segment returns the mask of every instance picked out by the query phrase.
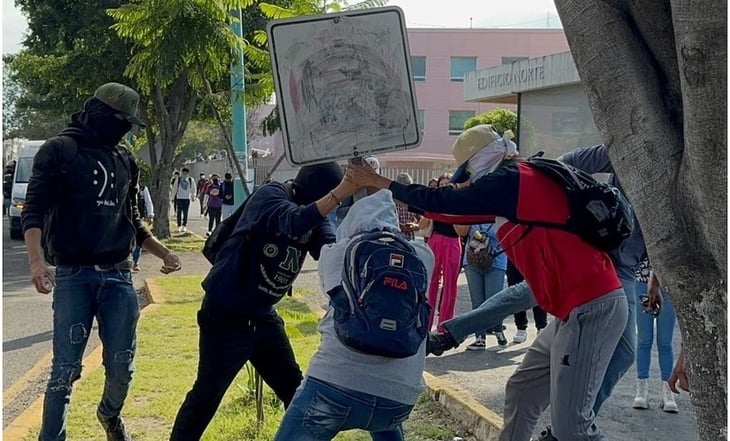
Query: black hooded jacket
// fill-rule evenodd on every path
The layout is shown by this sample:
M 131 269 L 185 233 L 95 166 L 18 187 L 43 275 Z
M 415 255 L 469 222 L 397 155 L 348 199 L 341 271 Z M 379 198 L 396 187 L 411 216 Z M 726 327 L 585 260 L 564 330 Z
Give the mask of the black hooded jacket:
M 141 221 L 137 207 L 139 170 L 130 152 L 116 145 L 129 127 L 116 120 L 103 103 L 91 101 L 86 104 L 84 112 L 75 114 L 69 127 L 43 144 L 34 159 L 32 175 L 27 189 L 26 204 L 22 214 L 23 231 L 32 228 L 42 228 L 48 256 L 56 265 L 88 265 L 117 263 L 127 259 L 135 244 L 140 244 L 151 235 Z

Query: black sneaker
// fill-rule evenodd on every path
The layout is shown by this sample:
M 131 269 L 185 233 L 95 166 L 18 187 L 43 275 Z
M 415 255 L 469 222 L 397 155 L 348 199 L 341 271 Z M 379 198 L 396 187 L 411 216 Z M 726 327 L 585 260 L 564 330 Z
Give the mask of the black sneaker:
M 503 331 L 499 331 L 494 333 L 495 337 L 496 335 L 497 341 L 499 346 L 505 346 L 509 343 L 508 342 L 505 335 Z
M 120 416 L 110 417 L 103 417 L 97 410 L 97 417 L 106 432 L 107 441 L 132 441 L 132 439 L 125 427 L 123 420 Z
M 534 441 L 557 441 L 559 440 L 555 437 L 554 437 L 551 431 L 551 426 L 547 426 L 545 430 L 541 432 L 541 436 Z
M 433 354 L 437 356 L 442 355 L 444 351 L 454 348 L 458 347 L 459 343 L 454 340 L 450 333 L 446 332 L 436 332 L 429 334 L 427 342 L 427 354 Z

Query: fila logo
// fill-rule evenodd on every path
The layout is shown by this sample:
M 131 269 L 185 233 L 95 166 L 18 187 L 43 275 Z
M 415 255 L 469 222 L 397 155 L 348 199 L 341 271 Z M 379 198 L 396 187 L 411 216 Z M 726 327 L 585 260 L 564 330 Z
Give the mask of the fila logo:
M 400 280 L 396 278 L 392 277 L 385 277 L 383 283 L 385 286 L 389 286 L 400 290 L 407 290 L 408 288 L 407 282 L 404 280 Z
M 389 266 L 390 266 L 398 268 L 403 268 L 404 264 L 404 255 L 391 253 L 389 257 Z

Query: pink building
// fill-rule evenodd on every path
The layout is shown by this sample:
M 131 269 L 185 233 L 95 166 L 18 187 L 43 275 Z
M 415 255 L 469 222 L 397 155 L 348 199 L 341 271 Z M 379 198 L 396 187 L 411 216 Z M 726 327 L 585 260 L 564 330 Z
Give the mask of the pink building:
M 416 90 L 420 124 L 423 131 L 423 141 L 417 149 L 379 155 L 383 173 L 391 178 L 401 171 L 409 171 L 417 183 L 425 183 L 428 179 L 453 168 L 454 164 L 451 154 L 452 144 L 462 129 L 464 120 L 497 107 L 506 107 L 516 111 L 516 106 L 490 103 L 464 102 L 464 74 L 486 68 L 569 50 L 563 29 L 425 29 L 413 28 L 408 30 L 412 69 Z M 278 134 L 272 142 L 275 158 L 283 152 L 281 138 Z

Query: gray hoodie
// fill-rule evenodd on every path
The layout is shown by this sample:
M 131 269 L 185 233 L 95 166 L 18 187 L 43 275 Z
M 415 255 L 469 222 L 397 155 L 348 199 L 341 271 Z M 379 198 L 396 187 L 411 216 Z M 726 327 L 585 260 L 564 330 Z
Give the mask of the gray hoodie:
M 331 306 L 317 328 L 322 335 L 320 346 L 310 361 L 307 376 L 341 387 L 373 395 L 406 404 L 415 404 L 424 387 L 422 376 L 425 365 L 425 340 L 416 355 L 407 358 L 399 359 L 365 354 L 352 350 L 340 342 L 334 331 L 333 312 Z M 388 190 L 380 190 L 374 194 L 357 201 L 350 209 L 336 233 L 336 243 L 322 247 L 319 263 L 319 272 L 322 288 L 326 292 L 340 284 L 345 250 L 352 236 L 359 232 L 369 231 L 376 228 L 399 232 L 399 225 L 392 193 Z M 429 248 L 421 242 L 411 242 L 427 271 L 429 281 L 433 270 L 434 257 Z

